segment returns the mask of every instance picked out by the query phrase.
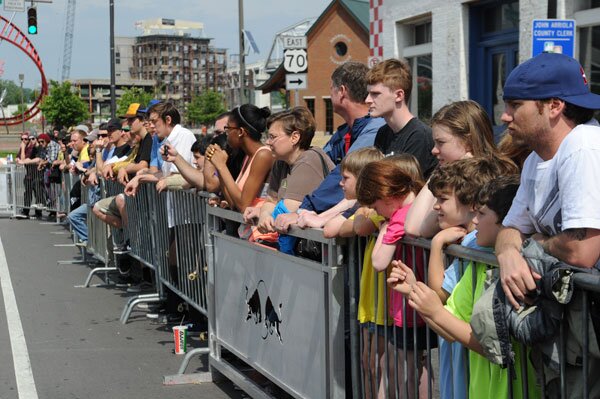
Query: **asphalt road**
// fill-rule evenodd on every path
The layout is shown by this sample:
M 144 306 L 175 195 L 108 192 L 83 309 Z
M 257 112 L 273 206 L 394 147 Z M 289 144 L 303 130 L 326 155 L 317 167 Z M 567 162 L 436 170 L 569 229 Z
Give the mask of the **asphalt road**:
M 111 287 L 74 288 L 84 281 L 90 268 L 84 265 L 58 265 L 56 261 L 73 259 L 77 254 L 75 247 L 57 247 L 53 244 L 67 244 L 71 242 L 63 226 L 41 224 L 37 221 L 0 219 L 0 237 L 4 250 L 29 357 L 37 397 L 41 399 L 90 398 L 124 398 L 128 399 L 175 398 L 238 398 L 242 396 L 229 381 L 196 385 L 162 386 L 162 376 L 177 373 L 182 357 L 172 353 L 174 347 L 169 327 L 152 323 L 140 311 L 134 311 L 127 326 L 118 321 L 128 295 L 125 290 Z M 9 329 L 3 296 L 0 297 L 0 399 L 18 398 L 17 376 L 23 380 L 27 375 L 22 356 L 15 357 L 11 348 L 11 338 L 15 343 L 15 322 Z M 205 371 L 206 357 L 198 357 L 189 365 L 188 372 Z M 191 346 L 203 346 L 198 337 L 191 336 Z M 21 392 L 21 399 L 35 398 Z M 23 355 L 26 351 L 18 350 L 18 354 Z

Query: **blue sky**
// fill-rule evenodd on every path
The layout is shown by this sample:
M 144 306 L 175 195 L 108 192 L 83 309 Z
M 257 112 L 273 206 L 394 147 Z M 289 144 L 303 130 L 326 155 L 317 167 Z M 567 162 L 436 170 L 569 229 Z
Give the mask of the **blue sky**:
M 217 47 L 228 48 L 228 54 L 238 53 L 237 31 L 238 23 L 238 0 L 172 0 L 168 1 L 146 0 L 115 0 L 115 35 L 120 36 L 135 36 L 142 33 L 134 28 L 135 21 L 144 19 L 169 18 L 203 22 L 205 35 L 214 39 L 211 43 Z M 77 0 L 71 71 L 71 78 L 109 78 L 109 0 Z M 261 53 L 257 56 L 250 55 L 249 62 L 267 57 L 275 33 L 306 18 L 319 16 L 330 0 L 245 0 L 244 5 L 245 28 L 252 31 Z M 52 4 L 38 3 L 38 19 L 39 35 L 29 36 L 42 59 L 47 79 L 60 79 L 66 7 L 66 0 L 53 0 Z M 18 83 L 18 73 L 25 73 L 25 87 L 40 86 L 40 76 L 30 60 L 12 44 L 4 42 L 0 44 L 0 59 L 5 61 L 5 72 L 1 79 L 12 80 Z M 13 22 L 26 32 L 26 13 L 17 13 Z M 12 15 L 0 8 L 0 14 L 9 19 Z

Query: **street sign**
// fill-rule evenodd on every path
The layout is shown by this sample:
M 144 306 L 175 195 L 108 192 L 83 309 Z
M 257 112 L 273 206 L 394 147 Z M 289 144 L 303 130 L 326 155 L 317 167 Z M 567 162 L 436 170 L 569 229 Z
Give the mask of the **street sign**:
M 307 54 L 306 50 L 302 49 L 288 49 L 284 51 L 284 69 L 288 72 L 295 73 L 306 72 L 308 64 L 307 61 Z
M 544 52 L 557 53 L 561 53 L 574 58 L 575 36 L 576 25 L 574 20 L 543 19 L 545 20 L 533 20 L 532 27 L 532 57 Z
M 291 74 L 287 73 L 286 76 L 286 90 L 294 90 L 307 89 L 307 73 L 301 74 Z
M 368 66 L 369 68 L 373 68 L 375 66 L 379 63 L 383 61 L 384 60 L 380 57 L 376 56 L 371 56 L 369 57 L 368 58 Z
M 306 49 L 307 45 L 307 41 L 306 36 L 282 36 L 283 46 L 284 49 Z
M 4 5 L 4 11 L 9 12 L 25 12 L 26 7 L 25 6 L 25 0 L 5 0 Z

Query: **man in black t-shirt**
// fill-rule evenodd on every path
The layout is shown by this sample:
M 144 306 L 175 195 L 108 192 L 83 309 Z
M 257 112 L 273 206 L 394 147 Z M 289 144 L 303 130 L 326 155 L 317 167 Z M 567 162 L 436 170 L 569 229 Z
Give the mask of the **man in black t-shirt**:
M 387 123 L 379 129 L 375 139 L 374 145 L 386 155 L 408 153 L 416 157 L 426 179 L 437 165 L 437 160 L 431 153 L 434 144 L 430 127 L 426 125 L 413 115 L 408 108 L 408 103 L 412 88 L 412 75 L 409 67 L 405 62 L 395 59 L 388 59 L 378 64 L 367 73 L 368 95 L 365 101 L 368 106 L 371 117 L 383 117 Z

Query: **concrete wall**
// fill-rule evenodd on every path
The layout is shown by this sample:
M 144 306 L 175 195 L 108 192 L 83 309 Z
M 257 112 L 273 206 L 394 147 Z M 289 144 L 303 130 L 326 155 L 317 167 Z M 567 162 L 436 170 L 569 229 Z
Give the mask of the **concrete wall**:
M 469 94 L 469 6 L 479 3 L 475 1 L 455 0 L 427 0 L 419 1 L 397 0 L 384 0 L 383 9 L 384 21 L 383 34 L 384 58 L 397 57 L 406 57 L 404 49 L 412 41 L 410 25 L 426 20 L 432 20 L 432 47 L 433 112 L 448 102 L 467 99 Z M 531 25 L 533 19 L 546 18 L 548 13 L 547 1 L 533 0 L 520 0 L 519 5 L 520 20 L 519 57 L 521 62 L 531 57 Z M 571 18 L 577 5 L 568 0 L 557 0 L 557 16 Z M 577 0 L 582 3 L 588 0 Z

